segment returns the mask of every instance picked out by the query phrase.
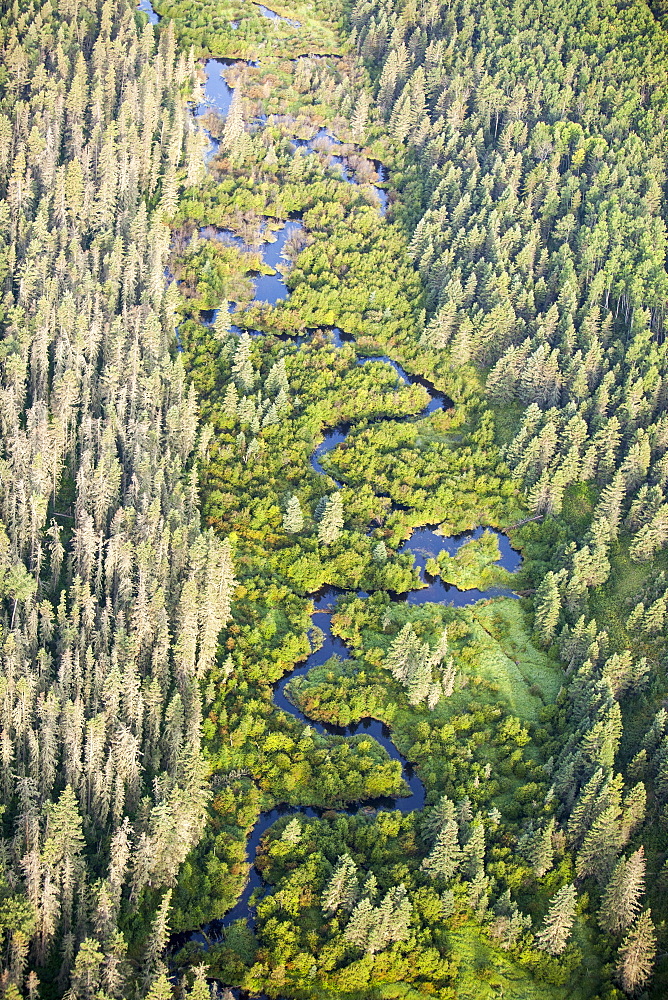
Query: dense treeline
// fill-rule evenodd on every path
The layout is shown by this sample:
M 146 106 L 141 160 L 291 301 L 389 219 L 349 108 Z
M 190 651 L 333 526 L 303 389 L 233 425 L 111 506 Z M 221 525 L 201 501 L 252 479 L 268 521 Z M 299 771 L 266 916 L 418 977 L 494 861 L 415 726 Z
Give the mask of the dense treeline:
M 666 846 L 665 578 L 665 163 L 666 41 L 659 3 L 544 6 L 364 0 L 348 11 L 352 53 L 334 28 L 339 6 L 280 5 L 281 21 L 264 16 L 259 5 L 165 0 L 157 33 L 127 0 L 2 4 L 0 271 L 3 280 L 0 502 L 3 853 L 0 993 L 87 998 L 209 996 L 208 977 L 273 996 L 416 996 L 616 997 L 646 988 L 662 941 Z M 506 527 L 536 517 L 513 533 L 525 556 L 517 585 L 527 601 L 497 600 L 467 608 L 397 602 L 396 594 L 422 586 L 401 546 L 414 526 L 439 522 L 445 534 L 482 524 Z M 327 584 L 371 595 L 341 599 L 331 626 L 348 651 L 289 684 L 288 695 L 311 719 L 343 725 L 367 716 L 383 721 L 425 785 L 426 809 L 407 813 L 353 804 L 407 792 L 399 767 L 372 738 L 323 735 L 275 706 L 272 685 L 323 641 L 310 596 Z M 320 815 L 285 817 L 262 840 L 256 864 L 272 891 L 260 895 L 255 926 L 234 921 L 207 955 L 192 941 L 175 960 L 188 980 L 168 982 L 164 961 L 169 928 L 190 929 L 230 910 L 248 874 L 244 843 L 259 814 L 279 803 L 320 808 Z M 227 119 L 205 119 L 221 146 L 204 172 L 205 139 L 188 110 L 200 76 L 193 52 L 262 60 L 226 71 L 236 90 Z M 466 589 L 508 582 L 493 533 L 427 562 L 427 571 Z M 279 266 L 291 294 L 273 305 L 254 301 L 254 280 L 270 271 L 261 256 L 279 226 L 297 215 L 302 222 Z M 359 363 L 361 353 L 390 356 L 452 394 L 457 407 L 422 415 L 427 395 L 381 360 Z M 317 472 L 308 459 L 327 430 L 344 425 L 348 436 Z M 392 162 L 394 186 L 387 218 L 380 210 L 377 155 Z M 326 122 L 337 134 L 300 148 Z
M 648 823 L 643 832 L 659 868 L 665 857 L 665 842 L 657 827 L 665 802 L 661 772 L 662 711 L 651 721 L 664 695 L 664 608 L 666 362 L 665 167 L 668 38 L 644 3 L 564 4 L 557 9 L 539 4 L 400 4 L 369 1 L 355 5 L 350 23 L 358 50 L 375 76 L 378 107 L 403 155 L 406 212 L 414 229 L 411 252 L 428 290 L 430 316 L 421 343 L 458 372 L 470 368 L 482 374 L 513 477 L 525 487 L 529 507 L 549 520 L 522 530 L 535 587 L 536 630 L 547 647 L 555 642 L 571 676 L 561 722 L 576 729 L 554 763 L 554 793 L 561 802 L 557 814 L 576 853 L 579 882 L 596 893 L 624 863 L 625 833 L 617 799 L 606 790 L 625 781 L 642 815 L 648 794 Z M 645 983 L 654 949 L 650 917 L 643 910 L 630 933 L 638 938 L 637 969 L 629 973 L 628 943 L 621 947 L 619 981 L 629 991 Z M 595 851 L 573 831 L 574 816 L 587 812 Z M 613 921 L 604 925 L 619 942 L 623 929 Z M 662 900 L 656 896 L 652 904 L 663 917 Z
M 0 108 L 0 255 L 2 279 L 0 538 L 2 609 L 1 755 L 4 835 L 2 858 L 2 994 L 37 996 L 40 986 L 74 997 L 127 997 L 135 988 L 157 995 L 166 989 L 161 953 L 166 938 L 169 897 L 181 863 L 202 832 L 210 792 L 201 747 L 201 681 L 215 660 L 218 631 L 229 614 L 234 575 L 230 547 L 200 525 L 194 463 L 198 438 L 197 407 L 180 359 L 169 358 L 174 335 L 173 295 L 163 280 L 171 236 L 164 215 L 173 210 L 180 185 L 199 169 L 201 145 L 181 97 L 194 87 L 195 64 L 176 51 L 173 31 L 156 38 L 126 1 L 35 3 L 2 5 L 2 92 Z M 149 894 L 146 944 L 129 955 L 123 925 L 128 909 L 136 911 Z
M 392 290 L 389 312 L 384 262 L 401 248 L 368 213 L 366 223 L 344 188 L 320 187 L 323 164 L 288 152 L 280 119 L 265 129 L 238 129 L 244 119 L 279 106 L 286 82 L 276 65 L 240 73 L 244 102 L 235 101 L 212 172 L 220 184 L 185 200 L 184 217 L 253 232 L 259 215 L 306 211 L 307 244 L 290 271 L 291 298 L 275 308 L 242 305 L 236 323 L 277 333 L 337 324 L 370 349 L 383 347 L 451 386 L 461 409 L 455 420 L 360 427 L 326 465 L 349 484 L 389 493 L 425 519 L 448 516 L 451 527 L 475 523 L 474 483 L 489 469 L 477 514 L 498 524 L 518 519 L 508 467 L 534 513 L 549 517 L 522 530 L 525 586 L 534 588 L 537 636 L 578 675 L 552 708 L 524 705 L 524 715 L 563 734 L 558 742 L 536 727 L 528 737 L 545 761 L 511 808 L 490 775 L 459 759 L 446 786 L 438 760 L 439 715 L 457 710 L 449 678 L 445 703 L 425 705 L 423 743 L 411 742 L 410 757 L 422 762 L 432 802 L 478 800 L 480 786 L 503 806 L 500 831 L 480 812 L 481 868 L 461 869 L 450 858 L 467 849 L 468 827 L 452 838 L 443 804 L 444 868 L 429 872 L 457 901 L 430 915 L 451 927 L 437 953 L 452 956 L 452 919 L 478 922 L 519 963 L 556 988 L 579 963 L 578 947 L 566 945 L 576 915 L 591 899 L 604 975 L 631 993 L 646 981 L 652 962 L 655 937 L 649 912 L 641 911 L 645 865 L 641 839 L 661 863 L 660 844 L 637 833 L 648 808 L 656 810 L 648 754 L 626 774 L 627 744 L 660 693 L 662 582 L 643 583 L 642 536 L 645 493 L 634 496 L 661 450 L 661 395 L 652 384 L 652 365 L 661 363 L 663 273 L 660 138 L 651 115 L 662 98 L 659 59 L 663 39 L 643 8 L 637 26 L 651 35 L 645 53 L 647 87 L 620 125 L 607 87 L 633 86 L 628 50 L 638 35 L 630 13 L 613 23 L 611 6 L 593 39 L 593 9 L 545 14 L 488 9 L 478 18 L 468 10 L 365 5 L 352 11 L 353 39 L 376 80 L 379 115 L 389 122 L 402 200 L 393 207 L 394 233 L 415 229 L 411 250 L 426 286 L 427 323 Z M 325 580 L 357 587 L 364 577 L 339 574 L 359 545 L 338 525 L 333 550 L 320 531 L 312 484 L 259 498 L 276 475 L 270 438 L 316 443 L 311 432 L 287 430 L 311 397 L 298 372 L 315 347 L 296 356 L 275 344 L 286 360 L 285 402 L 265 425 L 260 395 L 250 408 L 241 355 L 221 324 L 223 378 L 214 376 L 199 346 L 197 383 L 218 386 L 227 413 L 210 414 L 229 441 L 220 475 L 216 451 L 226 438 L 216 434 L 207 511 L 213 521 L 248 539 L 271 526 L 294 537 L 292 554 L 269 561 L 282 582 L 309 591 Z M 227 978 L 268 989 L 265 967 L 282 989 L 305 989 L 306 978 L 341 989 L 407 975 L 402 956 L 416 947 L 414 918 L 423 875 L 401 873 L 411 917 L 398 940 L 374 938 L 373 897 L 351 888 L 350 921 L 328 924 L 326 878 L 321 905 L 299 886 L 315 884 L 311 847 L 327 844 L 326 830 L 316 827 L 306 864 L 291 858 L 292 884 L 280 888 L 278 906 L 260 906 L 257 941 L 230 933 L 221 966 Z M 347 634 L 355 657 L 293 690 L 311 716 L 344 721 L 369 713 L 392 721 L 400 746 L 433 682 L 423 622 L 373 618 L 376 636 L 360 644 Z M 532 660 L 520 627 L 501 612 L 452 653 L 464 685 L 473 672 L 482 687 Z M 340 77 L 336 89 L 350 116 L 349 138 L 379 137 L 383 129 L 360 95 L 360 77 Z M 412 518 L 393 514 L 373 551 L 378 566 Z M 545 881 L 535 910 L 533 878 L 498 852 L 513 842 Z M 643 650 L 628 650 L 626 618 L 636 603 L 635 624 L 649 611 Z M 438 991 L 468 975 L 438 962 L 424 980 Z M 489 674 L 478 670 L 489 635 L 501 635 L 505 660 L 491 657 Z M 398 889 L 391 848 L 376 871 L 386 893 Z M 474 562 L 432 565 L 470 584 L 477 576 Z M 619 593 L 608 575 L 635 557 L 639 568 Z M 472 743 L 485 738 L 484 717 L 464 694 L 474 724 Z M 606 242 L 586 259 L 599 216 L 605 217 Z M 352 847 L 325 848 L 324 873 Z M 416 868 L 429 873 L 427 844 L 416 841 Z M 621 499 L 595 512 L 616 476 Z M 481 370 L 496 412 L 487 412 L 477 389 Z M 348 241 L 359 220 L 366 261 Z M 328 72 L 317 66 L 314 91 L 327 94 Z M 239 504 L 248 493 L 257 497 L 251 522 Z M 542 663 L 533 690 L 550 699 Z M 533 80 L 537 39 L 541 38 L 541 81 Z M 535 956 L 562 955 L 561 973 Z M 367 929 L 346 937 L 354 912 Z M 611 50 L 608 62 L 600 62 L 600 32 Z M 293 823 L 283 839 L 297 845 L 300 834 Z M 623 395 L 639 400 L 620 418 Z M 642 145 L 628 138 L 629 121 L 643 137 Z M 369 855 L 359 850 L 354 861 L 369 870 Z M 527 933 L 526 911 L 533 911 L 535 936 Z M 364 967 L 355 964 L 355 947 L 367 953 Z M 233 296 L 222 283 L 212 296 Z M 519 50 L 514 64 L 505 42 Z
M 489 963 L 505 968 L 499 986 L 519 981 L 526 997 L 550 985 L 556 998 L 565 996 L 582 951 L 569 937 L 577 918 L 573 896 L 550 902 L 573 878 L 573 860 L 563 840 L 551 847 L 553 802 L 543 765 L 557 746 L 547 729 L 561 674 L 529 641 L 522 613 L 513 602 L 474 613 L 394 605 L 388 593 L 418 586 L 407 556 L 396 551 L 414 524 L 447 518 L 448 530 L 518 519 L 522 511 L 494 440 L 494 425 L 470 391 L 457 408 L 414 419 L 428 398 L 421 387 L 404 388 L 386 362 L 357 364 L 357 352 L 389 349 L 419 371 L 429 367 L 429 357 L 415 341 L 423 321 L 423 298 L 406 256 L 406 230 L 382 217 L 368 184 L 368 161 L 350 141 L 345 155 L 360 181 L 349 185 L 330 162 L 331 140 L 304 156 L 288 140 L 297 123 L 278 117 L 259 127 L 252 120 L 270 107 L 293 107 L 301 78 L 283 79 L 270 60 L 268 66 L 229 69 L 238 92 L 225 122 L 206 121 L 222 141 L 206 182 L 184 193 L 172 266 L 182 297 L 181 346 L 211 432 L 203 475 L 205 515 L 218 531 L 234 534 L 240 586 L 225 644 L 228 653 L 215 681 L 204 733 L 225 785 L 214 801 L 215 818 L 201 846 L 186 864 L 173 902 L 180 927 L 225 912 L 240 887 L 239 827 L 250 826 L 261 806 L 278 801 L 340 808 L 347 800 L 399 790 L 368 739 L 323 738 L 273 707 L 271 683 L 306 654 L 307 595 L 326 583 L 376 592 L 355 611 L 365 640 L 337 615 L 334 630 L 345 638 L 353 659 L 331 662 L 288 691 L 312 718 L 344 724 L 367 714 L 391 723 L 393 740 L 419 768 L 434 815 L 432 833 L 422 836 L 422 817 L 361 811 L 353 822 L 330 811 L 310 823 L 302 854 L 299 819 L 272 830 L 287 869 L 267 868 L 263 850 L 257 864 L 280 887 L 258 906 L 256 927 L 235 922 L 206 957 L 191 943 L 180 957 L 184 963 L 205 960 L 221 981 L 280 995 L 380 995 L 381 983 L 408 983 L 448 998 L 454 989 L 483 989 L 474 960 L 457 961 L 459 928 L 469 943 L 488 939 Z M 281 266 L 291 294 L 273 305 L 254 303 L 247 279 L 264 272 L 259 258 L 280 222 L 298 213 L 305 231 Z M 495 536 L 487 536 L 443 569 L 468 588 L 501 580 Z M 324 465 L 344 480 L 341 489 L 309 467 L 309 456 L 327 428 L 344 423 L 356 427 Z M 344 852 L 354 859 L 346 906 L 331 920 L 327 882 Z M 334 78 L 346 100 L 355 86 L 342 68 L 322 66 L 309 102 L 323 106 Z M 559 921 L 562 904 L 567 912 L 558 937 L 541 937 L 543 922 Z M 333 831 L 350 821 L 356 840 L 332 841 Z M 441 829 L 453 810 L 462 814 L 461 830 Z M 596 961 L 582 996 L 593 994 L 599 979 Z M 337 326 L 357 342 L 339 341 L 326 327 Z M 296 127 L 308 137 L 318 126 L 300 119 Z M 365 135 L 356 111 L 349 135 Z M 428 861 L 440 833 L 449 844 Z M 318 650 L 318 617 L 308 639 Z M 541 845 L 541 862 L 533 866 L 533 845 Z M 404 505 L 390 512 L 389 492 Z M 396 938 L 387 927 L 400 917 Z

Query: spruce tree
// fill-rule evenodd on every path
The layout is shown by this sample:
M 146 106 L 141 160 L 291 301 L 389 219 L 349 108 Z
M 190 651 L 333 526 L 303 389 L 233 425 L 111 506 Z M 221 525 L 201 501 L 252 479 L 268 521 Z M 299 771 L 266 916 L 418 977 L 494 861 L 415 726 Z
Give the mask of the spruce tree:
M 287 505 L 286 512 L 283 517 L 283 527 L 286 533 L 294 534 L 298 533 L 303 529 L 304 521 L 299 499 L 296 495 L 292 495 L 289 500 Z
M 456 820 L 448 815 L 437 834 L 432 850 L 422 863 L 420 867 L 434 879 L 447 880 L 453 876 L 459 865 L 462 854 L 458 839 L 458 828 Z
M 636 917 L 641 905 L 640 901 L 645 885 L 645 866 L 644 850 L 642 846 L 627 859 L 622 858 L 616 866 L 602 896 L 598 917 L 599 926 L 611 933 L 618 934 L 626 931 Z
M 372 553 L 372 558 L 374 562 L 380 565 L 384 564 L 388 559 L 387 550 L 384 541 L 381 539 L 374 547 Z
M 232 365 L 232 375 L 241 394 L 249 392 L 253 387 L 255 382 L 255 374 L 251 356 L 252 339 L 246 330 L 240 336 L 237 343 Z
M 375 909 L 369 898 L 363 898 L 356 906 L 344 931 L 344 939 L 357 947 L 362 951 L 366 950 L 369 935 L 375 919 Z
M 142 964 L 141 980 L 144 990 L 148 990 L 152 985 L 166 973 L 166 967 L 163 960 L 163 956 L 169 933 L 169 926 L 168 922 L 171 903 L 172 890 L 168 889 L 162 898 L 158 906 L 144 950 Z
M 536 628 L 540 636 L 543 645 L 549 646 L 554 637 L 560 616 L 562 601 L 555 574 L 550 571 L 545 576 L 537 589 L 535 601 L 535 616 Z
M 318 538 L 321 545 L 333 545 L 337 540 L 343 526 L 343 505 L 340 493 L 335 493 L 329 499 L 326 505 L 318 527 Z
M 456 812 L 454 803 L 445 795 L 442 795 L 436 804 L 423 812 L 421 822 L 421 832 L 425 841 L 433 845 L 438 834 L 448 821 L 456 822 Z
M 638 916 L 621 945 L 618 953 L 617 970 L 617 978 L 623 990 L 629 994 L 635 994 L 647 984 L 651 976 L 656 954 L 656 939 L 654 925 L 651 918 L 651 912 L 647 910 Z
M 623 839 L 620 821 L 620 811 L 617 805 L 611 805 L 598 816 L 586 834 L 576 858 L 576 871 L 581 878 L 592 874 L 602 886 L 607 880 L 614 866 L 616 858 L 623 845 Z
M 337 863 L 323 895 L 322 910 L 324 915 L 328 916 L 336 912 L 340 908 L 350 912 L 355 904 L 359 896 L 359 885 L 357 867 L 349 854 L 344 854 L 337 859 Z
M 545 827 L 531 833 L 520 840 L 519 846 L 523 855 L 529 862 L 535 875 L 540 878 L 552 868 L 554 852 L 552 841 L 555 824 L 554 818 L 551 818 Z
M 479 874 L 484 874 L 485 840 L 485 833 L 483 824 L 479 815 L 472 825 L 468 839 L 462 847 L 460 869 L 462 877 L 473 881 Z
M 561 888 L 550 902 L 550 906 L 545 918 L 543 929 L 536 934 L 537 948 L 555 956 L 563 952 L 567 944 L 575 917 L 577 897 L 574 885 L 570 884 Z
M 243 103 L 240 88 L 236 87 L 234 92 L 225 123 L 222 142 L 223 147 L 234 160 L 243 154 L 245 142 L 245 126 L 243 114 Z

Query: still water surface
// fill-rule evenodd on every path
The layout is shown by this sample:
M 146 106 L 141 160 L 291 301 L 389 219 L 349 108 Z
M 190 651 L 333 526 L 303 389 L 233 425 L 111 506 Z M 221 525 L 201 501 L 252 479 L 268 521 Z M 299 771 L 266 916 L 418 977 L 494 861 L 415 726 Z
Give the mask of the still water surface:
M 424 786 L 408 760 L 398 751 L 391 738 L 390 730 L 379 720 L 363 719 L 344 728 L 318 722 L 304 715 L 287 697 L 286 688 L 292 679 L 307 674 L 312 667 L 324 664 L 333 656 L 343 660 L 350 658 L 345 643 L 331 632 L 331 616 L 343 591 L 333 587 L 325 587 L 312 597 L 313 605 L 312 623 L 321 631 L 322 645 L 274 686 L 273 697 L 275 705 L 318 733 L 347 738 L 364 735 L 373 738 L 384 747 L 391 759 L 399 761 L 408 793 L 402 796 L 365 802 L 363 806 L 375 809 L 396 809 L 405 812 L 423 808 L 425 801 Z M 462 591 L 426 574 L 426 561 L 442 551 L 454 554 L 465 542 L 482 534 L 482 527 L 464 535 L 444 537 L 427 526 L 415 529 L 398 551 L 412 553 L 422 586 L 395 598 L 413 604 L 431 602 L 463 606 L 498 596 L 516 596 L 504 588 Z M 174 950 L 190 939 L 206 947 L 222 938 L 230 922 L 242 918 L 254 924 L 254 911 L 250 903 L 251 894 L 264 885 L 258 871 L 251 865 L 246 886 L 236 905 L 223 919 L 214 921 L 194 933 L 175 935 L 172 943 Z M 197 108 L 200 115 L 213 107 L 224 116 L 228 111 L 234 93 L 221 74 L 234 60 L 209 60 L 207 64 L 206 103 Z M 358 363 L 381 362 L 392 365 L 401 383 L 422 385 L 430 396 L 423 411 L 411 419 L 422 419 L 437 410 L 450 407 L 452 402 L 426 379 L 408 373 L 393 358 L 383 357 L 359 358 Z M 296 807 L 280 805 L 259 815 L 246 843 L 249 861 L 255 857 L 263 835 L 281 817 L 297 813 L 311 817 L 320 815 L 322 811 L 308 806 Z M 288 221 L 277 233 L 275 242 L 261 245 L 264 261 L 274 269 L 282 262 L 286 241 L 301 228 L 300 222 Z M 289 293 L 282 273 L 257 278 L 255 301 L 273 303 L 285 299 Z M 316 473 L 329 476 L 320 463 L 322 456 L 346 440 L 351 426 L 343 425 L 326 431 L 323 439 L 311 456 L 310 463 Z M 510 572 L 517 572 L 521 557 L 504 534 L 496 532 L 500 550 L 499 564 Z M 293 147 L 315 152 L 317 143 L 323 140 L 336 147 L 341 142 L 323 128 L 311 140 L 293 139 Z M 332 152 L 330 159 L 348 183 L 357 183 L 344 158 Z M 352 337 L 335 328 L 330 332 L 334 346 L 340 347 Z M 387 193 L 376 185 L 381 213 L 387 207 Z M 374 163 L 381 185 L 388 178 L 383 164 Z M 220 231 L 217 238 L 239 241 L 232 233 Z M 139 7 L 151 14 L 149 0 L 141 0 Z M 362 804 L 353 802 L 345 811 L 356 813 Z M 278 18 L 268 7 L 261 9 L 265 16 Z M 214 322 L 215 310 L 205 317 L 208 322 Z M 234 997 L 245 995 L 234 989 Z M 369 595 L 359 592 L 361 599 Z

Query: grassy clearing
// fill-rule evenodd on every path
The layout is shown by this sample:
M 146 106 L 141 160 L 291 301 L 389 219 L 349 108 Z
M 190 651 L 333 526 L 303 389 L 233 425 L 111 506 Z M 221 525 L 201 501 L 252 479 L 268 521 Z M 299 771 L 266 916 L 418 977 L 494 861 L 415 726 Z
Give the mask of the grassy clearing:
M 534 646 L 529 635 L 524 612 L 518 602 L 510 599 L 500 599 L 488 604 L 477 605 L 472 610 L 475 659 L 468 658 L 467 672 L 480 677 L 492 685 L 498 698 L 506 703 L 511 711 L 523 720 L 536 721 L 543 706 L 554 702 L 562 682 L 562 671 L 545 654 Z
M 230 0 L 154 0 L 154 9 L 164 19 L 173 21 L 179 40 L 184 47 L 193 45 L 197 56 L 212 55 L 220 58 L 261 59 L 263 52 L 274 53 L 279 46 L 283 55 L 292 58 L 309 54 L 340 54 L 342 50 L 341 41 L 336 32 L 337 10 L 326 1 L 317 7 L 314 3 L 294 2 L 269 2 L 265 6 L 280 17 L 272 20 L 262 14 L 259 0 L 251 2 L 238 2 Z
M 455 984 L 455 994 L 458 1000 L 561 1000 L 587 1000 L 595 994 L 598 983 L 598 967 L 583 967 L 579 987 L 573 987 L 572 981 L 567 985 L 550 984 L 541 976 L 534 976 L 485 940 L 478 925 L 466 924 L 450 934 L 450 942 L 461 967 Z

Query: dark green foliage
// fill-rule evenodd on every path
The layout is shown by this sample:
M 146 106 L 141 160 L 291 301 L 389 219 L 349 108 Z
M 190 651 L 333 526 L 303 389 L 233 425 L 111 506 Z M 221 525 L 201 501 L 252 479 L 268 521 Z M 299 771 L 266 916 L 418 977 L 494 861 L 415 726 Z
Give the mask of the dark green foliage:
M 665 661 L 667 511 L 665 184 L 667 42 L 661 5 L 581 2 L 555 6 L 362 0 L 354 5 L 288 3 L 269 21 L 252 2 L 159 0 L 160 40 L 125 0 L 98 5 L 62 2 L 3 7 L 0 91 L 1 464 L 2 773 L 7 881 L 1 885 L 2 995 L 35 997 L 38 968 L 45 996 L 170 998 L 164 950 L 170 928 L 193 928 L 229 910 L 247 878 L 246 838 L 261 811 L 282 802 L 326 812 L 277 822 L 261 844 L 257 866 L 273 891 L 258 900 L 256 931 L 236 921 L 206 957 L 189 945 L 184 996 L 208 998 L 207 974 L 270 996 L 379 998 L 399 989 L 421 995 L 617 996 L 611 977 L 630 995 L 648 985 L 666 912 L 660 883 L 647 886 L 658 929 L 642 906 L 646 855 L 658 871 L 664 861 L 668 766 Z M 418 587 L 410 556 L 397 551 L 414 526 L 430 523 L 452 533 L 483 523 L 506 528 L 525 556 L 518 586 L 525 598 L 462 609 L 394 603 L 390 595 Z M 372 595 L 341 600 L 332 627 L 350 650 L 289 685 L 288 694 L 310 718 L 342 724 L 369 716 L 384 721 L 426 786 L 424 814 L 385 811 L 335 812 L 349 803 L 407 792 L 398 766 L 372 738 L 320 735 L 274 706 L 271 686 L 322 641 L 309 597 L 327 584 Z M 261 61 L 227 69 L 236 91 L 227 120 L 206 119 L 222 146 L 205 174 L 186 105 L 198 75 L 193 51 Z M 426 566 L 460 587 L 503 583 L 496 536 L 489 533 Z M 280 266 L 291 295 L 274 306 L 252 300 L 264 243 L 290 215 L 304 222 Z M 423 416 L 426 390 L 401 384 L 390 364 L 357 360 L 385 352 L 454 397 L 455 407 Z M 327 139 L 306 156 L 287 140 L 314 136 L 324 121 L 336 131 L 354 186 L 340 178 Z M 314 473 L 308 458 L 329 428 L 351 425 L 345 443 L 321 460 L 335 480 Z M 388 217 L 378 212 L 376 155 L 392 166 Z M 219 240 L 215 226 L 244 237 L 247 252 Z M 334 348 L 331 326 L 356 339 Z

